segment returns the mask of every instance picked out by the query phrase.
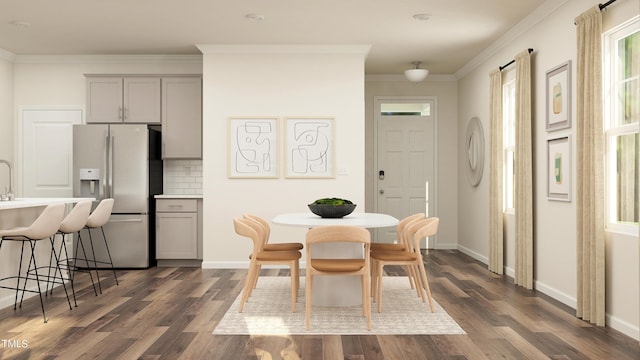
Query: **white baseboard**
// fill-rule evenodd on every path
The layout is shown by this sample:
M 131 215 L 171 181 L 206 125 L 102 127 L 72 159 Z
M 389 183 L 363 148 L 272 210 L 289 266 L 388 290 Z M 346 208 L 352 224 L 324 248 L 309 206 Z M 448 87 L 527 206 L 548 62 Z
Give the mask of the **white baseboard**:
M 248 269 L 249 265 L 249 261 L 233 262 L 206 261 L 202 261 L 202 269 Z M 266 265 L 261 268 L 266 269 L 286 269 L 289 267 L 286 265 Z M 306 261 L 301 261 L 299 265 L 301 270 L 302 269 L 306 268 Z
M 488 259 L 487 257 L 458 244 L 456 249 L 467 255 L 485 264 L 488 264 Z
M 628 336 L 640 341 L 640 327 L 636 326 L 618 318 L 611 316 L 607 314 L 606 317 L 606 324 L 612 328 Z

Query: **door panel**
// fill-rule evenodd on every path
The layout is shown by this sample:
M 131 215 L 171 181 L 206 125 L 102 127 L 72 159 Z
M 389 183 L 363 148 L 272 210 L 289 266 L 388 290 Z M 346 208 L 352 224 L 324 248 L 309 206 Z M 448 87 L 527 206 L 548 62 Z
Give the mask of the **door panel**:
M 109 221 L 104 227 L 104 231 L 113 263 L 115 268 L 144 268 L 149 266 L 148 215 L 116 215 L 112 214 Z M 101 261 L 108 261 L 108 256 L 101 229 L 91 229 L 91 237 L 93 241 L 96 260 Z M 81 231 L 81 240 L 87 253 L 88 258 L 92 259 L 88 230 L 86 229 Z M 79 249 L 78 257 L 82 258 L 85 256 L 78 247 L 77 240 L 74 240 L 74 247 Z M 106 268 L 110 268 L 110 265 L 104 264 L 98 264 L 98 267 Z M 79 261 L 78 266 L 83 267 L 87 266 L 86 262 Z
M 433 115 L 378 115 L 377 152 L 377 166 L 376 173 L 380 175 L 380 171 L 384 171 L 384 177 L 379 176 L 376 182 L 377 212 L 386 213 L 400 219 L 415 213 L 424 212 L 431 216 L 435 215 L 433 202 L 426 203 L 427 181 L 431 185 L 428 190 L 432 194 L 435 184 L 435 120 Z M 392 228 L 378 229 L 376 242 L 396 242 L 396 229 Z
M 22 182 L 20 197 L 73 197 L 73 133 L 72 128 L 74 124 L 81 124 L 83 113 L 82 109 L 28 109 L 22 111 L 22 135 L 20 147 L 21 161 L 13 168 L 21 170 L 20 178 Z M 15 184 L 13 191 L 17 191 Z
M 113 213 L 148 213 L 148 131 L 146 125 L 110 125 L 112 165 L 110 182 L 111 186 L 111 196 L 115 199 Z
M 93 125 L 78 125 L 73 127 L 73 178 L 74 184 L 73 189 L 75 197 L 94 197 L 98 200 L 103 198 L 108 194 L 106 188 L 108 175 L 107 166 L 107 151 L 108 125 L 91 124 Z M 99 180 L 93 181 L 91 185 L 83 183 L 79 180 L 80 169 L 98 169 L 99 173 Z

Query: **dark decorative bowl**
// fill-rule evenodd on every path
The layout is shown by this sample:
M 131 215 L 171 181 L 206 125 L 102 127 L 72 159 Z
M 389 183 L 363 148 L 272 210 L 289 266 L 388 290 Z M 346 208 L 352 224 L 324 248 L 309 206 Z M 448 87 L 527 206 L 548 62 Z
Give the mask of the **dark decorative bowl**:
M 355 204 L 331 205 L 321 204 L 307 204 L 311 212 L 323 218 L 341 218 L 352 213 L 355 209 L 357 205 Z

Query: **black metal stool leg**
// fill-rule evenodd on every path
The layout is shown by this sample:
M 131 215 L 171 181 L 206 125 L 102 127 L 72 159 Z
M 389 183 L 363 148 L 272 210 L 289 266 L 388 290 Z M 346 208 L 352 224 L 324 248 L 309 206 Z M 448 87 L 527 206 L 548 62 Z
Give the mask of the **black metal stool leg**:
M 81 238 L 80 231 L 77 232 L 78 238 L 78 245 L 75 250 L 73 271 L 72 280 L 74 279 L 76 271 L 79 271 L 77 266 L 78 256 L 78 249 L 81 248 L 87 267 L 87 273 L 89 274 L 93 289 L 94 289 L 95 296 L 99 296 L 98 295 L 97 289 L 91 273 L 91 267 L 89 266 L 89 262 L 85 248 Z
M 31 240 L 29 242 L 31 246 L 31 258 L 30 265 L 32 261 L 34 265 L 33 269 L 36 277 L 35 280 L 37 284 L 40 301 L 43 315 L 44 321 L 46 324 L 48 322 L 46 317 L 43 299 L 40 285 L 40 281 L 37 270 L 37 265 L 35 257 L 35 241 Z M 28 276 L 29 270 L 27 270 L 27 278 Z M 25 287 L 26 285 L 26 278 L 25 280 Z M 23 296 L 21 297 L 24 297 L 24 292 L 23 290 Z M 22 304 L 22 298 L 21 300 L 21 306 Z
M 110 253 L 108 244 L 104 231 L 103 227 L 101 226 L 100 228 L 102 232 L 103 238 L 107 252 L 109 258 L 109 262 L 111 266 L 112 271 L 115 279 L 116 285 L 119 285 L 116 273 L 114 267 L 112 259 Z
M 102 294 L 100 277 L 99 276 L 99 272 L 96 259 L 94 246 L 91 233 L 91 229 L 88 229 L 88 231 L 90 239 L 90 245 L 93 258 L 94 270 L 95 268 L 97 278 L 98 286 L 100 294 Z M 88 259 L 87 261 L 87 266 L 88 264 Z

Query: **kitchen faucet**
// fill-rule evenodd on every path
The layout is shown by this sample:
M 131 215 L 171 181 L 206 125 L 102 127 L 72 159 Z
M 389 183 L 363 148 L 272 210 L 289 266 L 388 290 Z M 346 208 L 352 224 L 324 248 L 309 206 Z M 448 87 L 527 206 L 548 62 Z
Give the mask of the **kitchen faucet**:
M 12 185 L 12 165 L 9 161 L 0 159 L 0 163 L 2 163 L 6 164 L 9 170 L 9 187 L 8 192 L 4 194 L 3 199 L 10 200 L 14 200 L 14 197 Z

